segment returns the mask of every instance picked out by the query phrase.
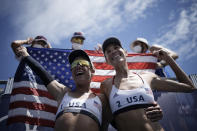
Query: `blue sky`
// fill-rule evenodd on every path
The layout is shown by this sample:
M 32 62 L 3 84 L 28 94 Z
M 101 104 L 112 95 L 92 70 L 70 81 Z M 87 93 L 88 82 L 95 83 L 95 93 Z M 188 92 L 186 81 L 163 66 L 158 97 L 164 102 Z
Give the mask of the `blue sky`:
M 147 39 L 150 44 L 158 44 L 168 48 L 178 53 L 179 55 L 177 62 L 187 74 L 193 74 L 197 73 L 197 58 L 196 60 L 197 52 L 197 0 L 95 0 L 50 0 L 0 0 L 0 58 L 1 62 L 0 67 L 0 80 L 7 80 L 9 77 L 13 77 L 17 67 L 18 63 L 15 59 L 9 44 L 14 40 L 26 39 L 28 37 L 34 37 L 38 35 L 44 35 L 54 48 L 62 48 L 66 49 L 71 48 L 70 39 L 74 31 L 81 31 L 85 33 L 86 40 L 83 49 L 91 49 L 93 50 L 97 43 L 101 43 L 107 38 L 111 36 L 116 36 L 121 40 L 124 48 L 128 51 L 130 51 L 129 47 L 130 43 L 138 37 L 143 37 Z

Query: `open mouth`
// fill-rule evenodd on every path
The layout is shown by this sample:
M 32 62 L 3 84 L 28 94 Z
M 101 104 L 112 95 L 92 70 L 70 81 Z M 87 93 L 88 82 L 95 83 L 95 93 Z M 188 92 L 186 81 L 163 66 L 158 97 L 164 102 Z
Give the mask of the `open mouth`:
M 120 57 L 120 55 L 118 54 L 113 56 L 115 57 L 113 58 Z
M 114 53 L 112 59 L 113 60 L 117 59 L 117 58 L 121 57 L 121 54 L 117 53 Z
M 79 76 L 84 74 L 84 72 L 80 71 L 79 70 L 76 74 L 76 76 Z

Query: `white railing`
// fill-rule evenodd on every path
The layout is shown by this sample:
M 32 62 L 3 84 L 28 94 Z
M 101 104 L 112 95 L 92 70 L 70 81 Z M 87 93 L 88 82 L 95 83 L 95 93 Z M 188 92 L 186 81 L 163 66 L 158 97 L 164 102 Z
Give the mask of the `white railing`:
M 13 85 L 14 78 L 10 78 L 6 81 L 4 80 L 0 80 L 0 84 L 4 84 L 5 86 L 5 88 L 2 94 L 2 95 L 7 94 L 11 94 Z

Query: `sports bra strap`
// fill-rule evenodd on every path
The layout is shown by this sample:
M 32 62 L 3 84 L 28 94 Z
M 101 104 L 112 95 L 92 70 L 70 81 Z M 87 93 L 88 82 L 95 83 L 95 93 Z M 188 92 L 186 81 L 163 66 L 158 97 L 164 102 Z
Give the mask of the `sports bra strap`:
M 113 76 L 112 81 L 112 85 L 114 85 L 115 76 Z
M 139 74 L 135 73 L 133 73 L 139 76 L 143 83 L 144 84 L 145 83 L 143 79 Z

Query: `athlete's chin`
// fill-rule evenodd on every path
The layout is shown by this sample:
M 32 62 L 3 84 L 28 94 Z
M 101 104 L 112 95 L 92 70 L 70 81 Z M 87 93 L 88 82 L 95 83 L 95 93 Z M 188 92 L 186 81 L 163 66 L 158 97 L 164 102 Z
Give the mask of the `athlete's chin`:
M 81 76 L 75 77 L 74 81 L 75 79 L 75 82 L 80 83 L 86 82 L 86 84 L 88 79 L 90 79 L 82 75 Z
M 124 63 L 125 61 L 125 59 L 121 58 L 119 59 L 117 59 L 113 62 L 115 66 L 116 64 L 119 65 L 121 64 L 119 63 Z

